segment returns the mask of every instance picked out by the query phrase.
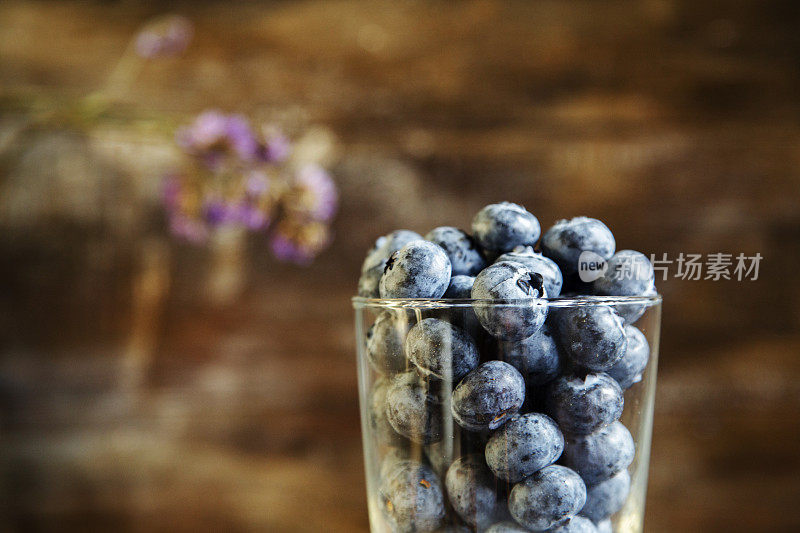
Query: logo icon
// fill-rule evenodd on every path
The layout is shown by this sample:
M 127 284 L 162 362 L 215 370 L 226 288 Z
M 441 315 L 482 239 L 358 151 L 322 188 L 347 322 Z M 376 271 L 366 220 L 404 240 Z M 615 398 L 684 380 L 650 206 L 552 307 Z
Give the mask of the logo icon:
M 609 267 L 605 259 L 601 256 L 591 251 L 583 251 L 579 257 L 578 262 L 578 272 L 580 280 L 586 283 L 590 283 L 603 276 Z

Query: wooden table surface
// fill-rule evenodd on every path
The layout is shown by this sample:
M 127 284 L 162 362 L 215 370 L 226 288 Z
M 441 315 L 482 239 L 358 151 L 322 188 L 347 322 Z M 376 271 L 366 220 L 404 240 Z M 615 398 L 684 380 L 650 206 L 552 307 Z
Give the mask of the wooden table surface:
M 30 97 L 73 99 L 98 88 L 138 24 L 161 11 L 134 3 L 2 2 L 0 14 L 0 290 L 0 531 L 365 531 L 367 524 L 357 400 L 351 297 L 363 253 L 376 235 L 401 226 L 422 232 L 445 223 L 464 227 L 483 204 L 505 199 L 523 203 L 547 226 L 559 217 L 585 214 L 607 220 L 620 246 L 675 257 L 680 253 L 760 253 L 764 257 L 758 281 L 685 281 L 672 276 L 658 285 L 665 299 L 646 532 L 800 532 L 800 277 L 800 37 L 796 2 L 744 0 L 725 6 L 703 1 L 381 2 L 176 3 L 162 9 L 186 13 L 196 24 L 195 40 L 185 57 L 146 66 L 121 100 L 124 111 L 77 134 L 65 125 L 30 126 Z M 310 131 L 332 165 L 343 197 L 333 246 L 307 269 L 278 264 L 257 238 L 246 240 L 234 261 L 224 246 L 201 249 L 171 241 L 162 229 L 157 204 L 159 170 L 175 153 L 168 138 L 140 130 L 140 117 L 162 116 L 176 123 L 209 106 L 283 123 L 291 131 Z

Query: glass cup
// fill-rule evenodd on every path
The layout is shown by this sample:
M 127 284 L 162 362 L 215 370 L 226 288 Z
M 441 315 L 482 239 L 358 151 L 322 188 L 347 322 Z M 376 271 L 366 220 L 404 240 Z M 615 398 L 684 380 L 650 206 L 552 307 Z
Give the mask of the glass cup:
M 406 531 L 539 531 L 574 522 L 592 521 L 602 532 L 629 533 L 642 532 L 652 428 L 660 325 L 661 297 L 602 297 L 591 296 L 517 301 L 445 300 L 402 300 L 354 298 L 360 403 L 370 526 L 373 532 Z M 567 476 L 576 488 L 561 508 L 548 506 L 541 494 L 560 490 L 551 482 Z M 547 315 L 543 326 L 533 333 L 513 331 L 516 319 L 532 312 Z M 519 529 L 491 528 L 499 522 Z M 543 452 L 545 441 L 553 445 Z

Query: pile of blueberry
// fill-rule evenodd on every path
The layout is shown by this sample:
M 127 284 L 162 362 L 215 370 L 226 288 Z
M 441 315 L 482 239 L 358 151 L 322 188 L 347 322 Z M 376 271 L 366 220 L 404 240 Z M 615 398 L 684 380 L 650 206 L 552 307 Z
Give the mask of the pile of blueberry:
M 407 307 L 384 309 L 367 333 L 366 351 L 371 365 L 380 373 L 369 398 L 369 434 L 380 442 L 382 457 L 377 503 L 392 531 L 582 532 L 613 531 L 609 517 L 622 508 L 630 489 L 629 467 L 636 451 L 631 433 L 619 420 L 624 408 L 623 391 L 640 381 L 650 356 L 646 336 L 632 324 L 645 312 L 644 304 L 560 305 L 544 298 L 581 295 L 627 296 L 656 295 L 652 265 L 643 253 L 627 250 L 616 252 L 612 232 L 599 220 L 583 217 L 559 221 L 540 238 L 540 222 L 520 205 L 506 202 L 487 206 L 474 217 L 471 235 L 452 227 L 437 227 L 424 237 L 403 229 L 378 239 L 364 261 L 358 290 L 361 297 L 392 299 L 473 299 L 472 305 L 425 308 L 424 315 Z M 605 273 L 590 283 L 579 280 L 578 258 L 588 250 L 608 262 Z

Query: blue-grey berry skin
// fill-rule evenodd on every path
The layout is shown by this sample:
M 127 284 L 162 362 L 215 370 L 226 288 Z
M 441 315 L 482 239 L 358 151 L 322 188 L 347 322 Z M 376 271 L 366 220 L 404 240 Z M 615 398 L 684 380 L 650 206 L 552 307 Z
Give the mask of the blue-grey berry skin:
M 472 298 L 480 300 L 501 300 L 493 304 L 478 301 L 474 305 L 475 312 L 484 328 L 494 337 L 504 340 L 517 340 L 529 337 L 541 328 L 547 316 L 548 309 L 547 302 L 543 299 L 547 297 L 542 276 L 529 270 L 519 263 L 501 262 L 492 265 L 480 272 L 476 278 L 472 291 Z M 518 302 L 502 305 L 506 300 L 525 300 L 524 305 Z
M 545 287 L 548 297 L 554 298 L 560 295 L 563 285 L 563 277 L 561 271 L 556 263 L 542 254 L 534 251 L 533 247 L 517 247 L 513 251 L 502 254 L 497 258 L 495 262 L 511 261 L 525 265 L 531 271 L 541 274 L 543 278 Z
M 380 298 L 379 284 L 385 267 L 385 261 L 384 263 L 361 273 L 358 283 L 358 296 L 365 298 Z
M 386 396 L 388 391 L 390 380 L 385 377 L 380 377 L 373 385 L 369 397 L 368 423 L 372 435 L 379 443 L 386 444 L 401 443 L 402 439 L 393 429 L 386 416 Z
M 464 275 L 455 275 L 452 276 L 448 287 L 443 297 L 447 299 L 470 299 L 473 286 L 475 281 L 475 277 Z
M 596 524 L 597 530 L 598 533 L 614 533 L 613 526 L 610 519 L 606 519 Z
M 484 528 L 493 522 L 497 517 L 499 503 L 496 481 L 487 467 L 481 455 L 465 455 L 454 461 L 447 471 L 445 483 L 449 500 L 456 513 L 467 523 L 480 529 Z
M 536 333 L 525 339 L 514 341 L 499 341 L 497 348 L 497 359 L 507 362 L 519 370 L 525 378 L 527 387 L 545 385 L 559 376 L 561 366 L 558 348 L 549 327 L 546 323 Z
M 389 422 L 396 432 L 419 444 L 429 444 L 439 441 L 442 436 L 442 407 L 438 402 L 436 396 L 414 370 L 394 376 L 387 391 L 386 400 L 386 414 Z
M 627 339 L 627 346 L 626 351 L 622 358 L 612 367 L 608 370 L 608 374 L 616 380 L 622 389 L 626 389 L 630 387 L 641 380 L 643 372 L 648 364 L 650 353 L 649 344 L 644 334 L 637 328 L 633 326 L 625 326 L 625 332 Z
M 587 485 L 594 485 L 610 478 L 615 474 L 627 468 L 633 460 L 635 453 L 635 446 L 632 436 L 626 427 L 617 421 L 589 435 L 567 435 L 565 449 L 560 462 L 579 473 Z
M 621 250 L 616 253 L 608 260 L 606 272 L 593 282 L 594 294 L 608 296 L 637 296 L 642 295 L 654 286 L 654 280 L 655 276 L 653 267 L 649 259 L 642 253 L 631 250 Z
M 634 324 L 637 320 L 643 316 L 652 303 L 647 303 L 627 302 L 615 304 L 613 306 L 624 320 L 626 324 Z M 649 297 L 653 297 L 657 295 L 657 291 L 654 285 L 638 296 Z
M 602 372 L 611 368 L 625 353 L 627 341 L 625 336 L 623 320 L 613 308 L 608 306 L 583 306 L 572 308 L 564 308 L 553 311 L 555 324 L 557 328 L 559 343 L 565 354 L 577 365 L 596 372 Z
M 513 250 L 516 246 L 534 246 L 539 238 L 541 230 L 539 222 L 537 218 L 520 205 L 508 202 L 488 205 L 479 211 L 473 219 L 472 224 L 473 236 L 484 249 L 501 253 Z
M 407 460 L 396 463 L 382 482 L 379 489 L 379 505 L 391 530 L 395 532 L 405 532 L 432 531 L 442 525 L 445 515 L 444 496 L 440 480 L 429 466 L 419 461 Z
M 608 479 L 592 486 L 587 486 L 587 500 L 580 514 L 596 522 L 601 521 L 619 511 L 624 504 L 628 496 L 630 489 L 630 475 L 627 470 L 623 470 Z
M 512 521 L 502 521 L 494 524 L 486 529 L 484 533 L 529 533 L 529 530 Z
M 501 361 L 492 360 L 484 363 L 467 375 L 453 391 L 451 407 L 453 416 L 457 423 L 466 429 L 476 431 L 498 428 L 509 418 L 518 412 L 525 399 L 525 386 L 523 376 L 512 366 Z
M 444 226 L 433 229 L 426 235 L 425 239 L 441 246 L 451 261 L 452 271 L 452 276 L 463 275 L 474 276 L 486 266 L 486 261 L 481 252 L 478 245 L 472 237 L 465 232 L 454 227 Z
M 368 330 L 366 334 L 368 359 L 373 367 L 378 371 L 385 374 L 392 374 L 405 370 L 407 366 L 404 346 L 406 335 L 410 327 L 409 321 L 404 312 L 387 310 L 379 315 L 375 322 Z
M 541 245 L 543 255 L 553 260 L 559 267 L 565 276 L 576 273 L 578 269 L 578 261 L 581 254 L 585 251 L 590 251 L 607 260 L 614 254 L 616 244 L 612 233 L 601 221 L 586 217 L 577 217 L 567 220 L 559 220 L 543 235 Z
M 422 236 L 412 231 L 406 230 L 397 230 L 389 234 L 378 238 L 373 247 L 369 250 L 363 263 L 358 284 L 358 296 L 368 298 L 380 298 L 379 283 L 384 272 L 386 263 L 391 254 L 408 243 L 417 240 L 422 240 Z
M 405 343 L 405 348 L 407 356 L 417 367 L 422 375 L 430 376 L 448 382 L 458 382 L 467 374 L 478 366 L 479 358 L 478 349 L 470 335 L 460 328 L 453 325 L 446 321 L 435 318 L 427 318 L 417 323 L 409 330 Z
M 548 386 L 547 401 L 548 410 L 565 432 L 575 434 L 588 434 L 608 425 L 620 418 L 623 410 L 623 392 L 615 379 L 605 373 L 591 373 L 584 375 L 567 375 L 561 377 Z
M 520 524 L 534 531 L 544 531 L 564 524 L 581 510 L 586 500 L 586 487 L 578 474 L 568 468 L 557 464 L 546 467 L 514 486 L 510 493 L 508 506 L 512 517 Z
M 485 453 L 486 463 L 498 478 L 514 483 L 518 482 L 539 470 L 554 463 L 562 454 L 565 442 L 562 434 L 555 422 L 548 416 L 538 413 L 527 414 L 514 416 L 493 434 L 487 444 Z
M 412 453 L 412 448 L 406 443 L 405 445 L 393 446 L 388 447 L 386 452 L 381 461 L 379 474 L 382 483 L 388 479 L 389 475 L 393 472 L 397 463 L 411 459 L 421 461 L 421 450 L 416 446 L 413 451 L 418 452 L 419 456 Z
M 449 285 L 451 274 L 451 268 L 450 261 L 443 249 L 436 244 L 426 241 L 413 241 L 392 254 L 386 264 L 386 268 L 379 285 L 381 298 L 426 298 L 437 299 L 443 296 Z
M 580 516 L 573 516 L 568 522 L 563 525 L 547 530 L 547 533 L 596 533 L 597 531 L 596 527 L 592 521 L 587 518 Z

